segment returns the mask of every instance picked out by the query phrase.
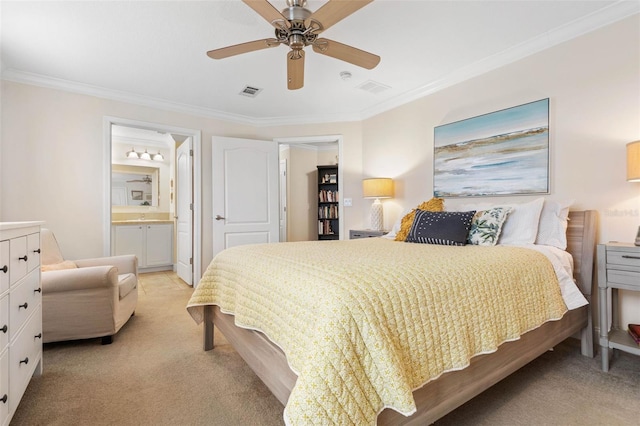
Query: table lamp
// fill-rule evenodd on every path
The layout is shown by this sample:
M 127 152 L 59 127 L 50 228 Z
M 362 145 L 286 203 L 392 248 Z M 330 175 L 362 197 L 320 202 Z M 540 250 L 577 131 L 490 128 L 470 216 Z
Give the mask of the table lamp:
M 627 182 L 640 182 L 640 140 L 628 143 L 627 146 Z M 635 241 L 635 245 L 640 246 L 640 226 L 636 235 Z
M 363 180 L 363 192 L 364 198 L 371 198 L 375 199 L 371 207 L 371 229 L 378 231 L 383 231 L 383 207 L 380 201 L 381 198 L 391 198 L 393 195 L 393 180 L 390 178 L 370 178 Z

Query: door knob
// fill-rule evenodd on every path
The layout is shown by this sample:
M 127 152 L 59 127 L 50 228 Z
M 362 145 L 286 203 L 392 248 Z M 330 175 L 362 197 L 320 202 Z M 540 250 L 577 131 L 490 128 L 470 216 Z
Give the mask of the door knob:
M 225 218 L 219 215 L 216 215 L 215 220 L 224 220 Z

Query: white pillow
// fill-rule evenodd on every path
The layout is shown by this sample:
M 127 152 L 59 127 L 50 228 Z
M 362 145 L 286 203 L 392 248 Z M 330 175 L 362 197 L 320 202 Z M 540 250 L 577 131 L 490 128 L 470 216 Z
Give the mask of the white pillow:
M 402 212 L 402 213 L 394 224 L 391 230 L 391 231 L 384 235 L 383 236 L 384 238 L 395 239 L 397 232 L 399 232 L 401 228 L 401 222 L 405 215 L 411 212 L 412 209 L 409 209 Z
M 573 200 L 557 201 L 546 200 L 541 213 L 537 235 L 535 243 L 541 245 L 548 245 L 556 247 L 566 251 L 567 243 L 566 234 L 569 210 L 570 206 L 573 204 Z
M 513 208 L 503 226 L 501 234 L 498 243 L 507 245 L 526 244 L 535 244 L 541 213 L 544 203 L 544 198 L 539 198 L 535 200 L 527 203 L 509 205 Z

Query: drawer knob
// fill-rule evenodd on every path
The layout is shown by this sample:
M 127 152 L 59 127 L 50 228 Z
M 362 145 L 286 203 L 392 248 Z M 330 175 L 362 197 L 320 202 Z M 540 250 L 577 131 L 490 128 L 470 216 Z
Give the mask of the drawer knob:
M 24 360 L 20 360 L 19 363 L 20 364 L 24 363 L 25 365 L 28 364 L 29 360 L 29 359 L 27 356 Z
M 0 398 L 0 402 L 1 401 L 6 404 L 8 398 L 7 394 L 4 394 L 2 398 Z
M 37 339 L 41 339 L 42 337 L 42 333 L 40 333 L 34 336 L 34 340 Z
M 1 328 L 0 329 L 1 331 L 6 334 L 8 330 L 8 326 L 6 324 Z
M 0 269 L 1 270 L 3 271 L 1 272 L 7 273 L 8 271 L 8 266 L 6 265 L 4 265 L 3 268 Z
M 28 259 L 27 255 L 26 255 L 22 257 L 17 258 L 20 260 L 22 260 L 27 261 Z
M 26 301 L 25 303 L 18 306 L 20 310 L 20 308 L 28 309 L 26 308 L 28 308 L 28 304 Z
M 42 292 L 41 288 L 38 288 L 34 290 L 34 294 L 35 292 L 40 293 Z
M 32 253 L 36 253 L 40 254 L 41 253 L 41 249 L 40 248 L 32 251 L 34 252 Z

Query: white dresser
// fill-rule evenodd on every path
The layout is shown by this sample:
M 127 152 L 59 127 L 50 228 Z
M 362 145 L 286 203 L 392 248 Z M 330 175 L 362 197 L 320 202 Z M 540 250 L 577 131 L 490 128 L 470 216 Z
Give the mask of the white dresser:
M 40 225 L 44 222 L 0 222 L 0 425 L 8 425 L 31 378 L 34 374 L 42 374 L 42 291 L 40 283 Z

